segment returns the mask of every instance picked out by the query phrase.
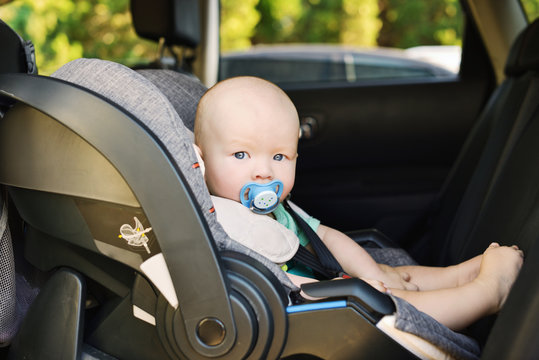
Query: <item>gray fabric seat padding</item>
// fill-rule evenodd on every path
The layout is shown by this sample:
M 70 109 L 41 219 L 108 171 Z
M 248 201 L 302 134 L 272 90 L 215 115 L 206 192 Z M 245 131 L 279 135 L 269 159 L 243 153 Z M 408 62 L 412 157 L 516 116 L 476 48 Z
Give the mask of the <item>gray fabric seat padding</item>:
M 414 265 L 418 265 L 417 263 L 407 252 L 400 248 L 387 248 L 369 247 L 364 248 L 377 263 L 384 264 L 395 267 L 396 266 Z
M 171 70 L 147 69 L 136 71 L 142 75 L 155 85 L 167 98 L 178 114 L 186 127 L 191 131 L 194 131 L 194 124 L 197 106 L 200 99 L 207 89 L 198 79 L 191 75 L 181 73 Z
M 22 274 L 16 272 L 12 238 L 8 222 L 8 213 L 6 205 L 0 192 L 0 346 L 9 344 L 15 336 L 27 311 L 39 292 L 39 288 L 33 288 L 26 280 Z
M 0 192 L 0 291 L 0 345 L 9 343 L 17 331 L 19 321 L 17 320 L 16 299 L 15 268 L 13 250 L 10 233 L 7 222 L 7 212 L 6 207 L 2 198 L 2 194 Z

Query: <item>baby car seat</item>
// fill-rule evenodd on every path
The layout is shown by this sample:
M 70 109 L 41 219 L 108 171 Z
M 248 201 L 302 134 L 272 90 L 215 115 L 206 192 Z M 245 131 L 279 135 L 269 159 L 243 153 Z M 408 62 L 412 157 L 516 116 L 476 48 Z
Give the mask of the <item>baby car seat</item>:
M 380 293 L 358 279 L 324 282 L 302 287 L 309 295 L 327 298 L 320 301 L 296 304 L 298 290 L 275 264 L 229 238 L 218 223 L 192 147 L 192 135 L 166 96 L 145 77 L 119 64 L 93 59 L 80 59 L 65 65 L 51 77 L 11 74 L 0 74 L 0 98 L 11 107 L 0 121 L 0 180 L 25 225 L 24 237 L 14 241 L 24 243 L 26 260 L 50 277 L 42 287 L 9 350 L 14 358 L 78 358 L 83 352 L 98 358 L 112 357 L 135 359 L 177 358 L 257 359 L 268 358 L 407 358 L 448 355 L 460 358 L 477 358 L 479 351 L 474 341 L 451 331 L 403 301 Z

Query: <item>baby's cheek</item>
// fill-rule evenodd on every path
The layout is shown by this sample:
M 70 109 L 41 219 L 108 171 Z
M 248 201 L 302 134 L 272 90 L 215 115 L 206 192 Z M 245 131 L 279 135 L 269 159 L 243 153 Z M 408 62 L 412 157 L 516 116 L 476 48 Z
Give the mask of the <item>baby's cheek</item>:
M 231 176 L 227 177 L 221 178 L 219 182 L 215 184 L 216 190 L 219 194 L 219 196 L 227 198 L 232 200 L 239 201 L 241 186 L 242 188 L 243 184 L 239 184 L 237 180 L 230 177 Z
M 222 196 L 223 188 L 223 184 L 222 182 L 223 176 L 221 176 L 212 169 L 207 168 L 206 171 L 206 183 L 211 194 L 214 195 L 223 197 Z

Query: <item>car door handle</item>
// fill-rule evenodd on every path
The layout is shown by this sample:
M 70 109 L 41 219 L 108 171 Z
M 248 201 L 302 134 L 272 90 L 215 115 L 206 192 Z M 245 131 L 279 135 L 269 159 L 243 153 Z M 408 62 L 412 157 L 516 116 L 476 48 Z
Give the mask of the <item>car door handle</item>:
M 308 140 L 314 138 L 315 135 L 318 129 L 318 123 L 317 119 L 311 116 L 305 116 L 300 118 L 300 139 Z

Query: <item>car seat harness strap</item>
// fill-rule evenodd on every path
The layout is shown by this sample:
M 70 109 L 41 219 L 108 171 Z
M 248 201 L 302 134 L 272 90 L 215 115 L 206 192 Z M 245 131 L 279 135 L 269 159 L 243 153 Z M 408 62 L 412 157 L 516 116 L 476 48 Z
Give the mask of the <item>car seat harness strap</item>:
M 302 246 L 299 247 L 298 251 L 294 257 L 295 260 L 309 267 L 323 278 L 330 279 L 337 277 L 349 277 L 344 271 L 342 267 L 316 233 L 299 214 L 292 209 L 287 200 L 283 200 L 284 209 L 288 211 L 299 227 L 304 233 L 309 240 L 317 256 L 315 256 Z

